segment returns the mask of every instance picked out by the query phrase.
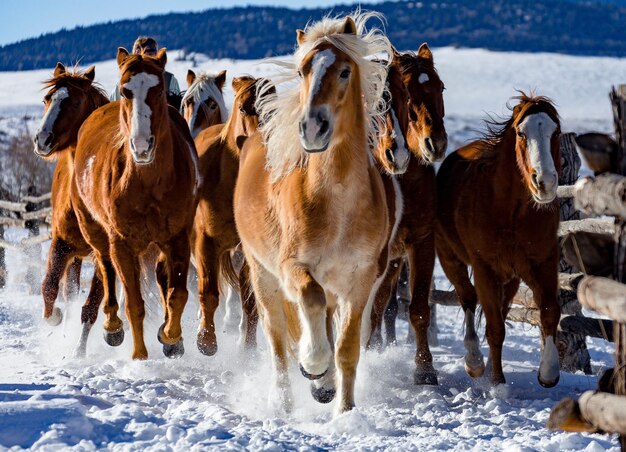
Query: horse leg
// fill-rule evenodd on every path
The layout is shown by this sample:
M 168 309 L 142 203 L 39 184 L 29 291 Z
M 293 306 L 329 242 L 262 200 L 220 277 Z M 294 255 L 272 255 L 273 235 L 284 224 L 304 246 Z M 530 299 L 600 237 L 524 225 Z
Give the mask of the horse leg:
M 60 280 L 65 270 L 70 259 L 75 251 L 70 244 L 61 239 L 53 238 L 48 257 L 46 274 L 42 284 L 42 293 L 44 300 L 44 309 L 43 316 L 47 323 L 53 326 L 59 325 L 63 317 L 60 308 L 54 306 L 56 300 L 58 295 Z
M 486 335 L 490 350 L 489 361 L 491 373 L 490 379 L 493 385 L 503 384 L 506 382 L 502 368 L 502 348 L 505 337 L 505 320 L 503 313 L 504 284 L 485 262 L 475 262 L 473 267 L 476 289 L 486 320 Z
M 409 306 L 409 318 L 416 335 L 416 354 L 415 358 L 416 368 L 414 376 L 414 383 L 420 385 L 424 384 L 433 385 L 438 385 L 437 376 L 432 363 L 433 360 L 428 341 L 428 332 L 430 321 L 430 311 L 429 298 L 435 259 L 434 236 L 430 234 L 418 243 L 407 244 L 407 254 L 409 266 L 409 281 L 411 293 L 411 302 Z
M 75 347 L 74 356 L 80 358 L 85 357 L 88 337 L 91 329 L 97 318 L 98 310 L 104 296 L 104 288 L 102 279 L 99 268 L 96 267 L 91 283 L 90 291 L 88 295 L 85 303 L 82 308 L 81 315 L 82 330 L 78 345 Z
M 214 355 L 217 351 L 217 342 L 215 330 L 214 316 L 219 304 L 218 269 L 218 252 L 215 240 L 201 233 L 196 238 L 194 255 L 197 267 L 198 279 L 198 295 L 201 313 L 201 317 L 200 328 L 197 337 L 197 346 L 201 353 L 208 356 Z
M 133 337 L 133 346 L 132 359 L 148 359 L 148 354 L 144 341 L 143 328 L 143 323 L 145 315 L 145 308 L 140 287 L 140 263 L 138 258 L 124 241 L 116 238 L 110 244 L 112 262 L 123 285 L 126 305 L 126 314 L 130 324 Z
M 393 261 L 392 261 L 388 272 L 392 273 L 395 272 L 391 281 L 389 300 L 384 313 L 384 319 L 386 335 L 386 341 L 387 345 L 395 345 L 397 342 L 395 325 L 398 313 L 397 287 L 399 281 L 402 259 L 398 259 Z
M 333 360 L 332 360 L 329 368 L 325 375 L 321 378 L 311 382 L 310 390 L 313 397 L 318 403 L 330 403 L 334 398 L 336 394 L 335 384 L 336 372 L 336 368 Z M 334 352 L 333 318 L 336 307 L 336 297 L 332 294 L 328 292 L 326 294 L 327 303 L 326 326 L 327 337 L 333 351 Z
M 465 359 L 465 371 L 473 378 L 479 378 L 484 374 L 485 368 L 484 358 L 480 348 L 479 339 L 475 327 L 475 313 L 478 299 L 476 291 L 470 280 L 467 265 L 458 259 L 453 252 L 443 240 L 440 240 L 437 245 L 437 254 L 445 274 L 454 287 L 465 315 L 464 321 L 465 325 L 464 345 L 466 349 Z
M 311 380 L 319 379 L 328 371 L 332 355 L 331 347 L 326 336 L 326 299 L 324 291 L 317 281 L 312 277 L 307 268 L 301 265 L 293 259 L 287 258 L 281 265 L 281 270 L 287 293 L 292 300 L 297 300 L 302 320 L 302 335 L 299 346 L 299 352 L 300 370 L 305 377 Z
M 290 414 L 293 406 L 293 400 L 288 373 L 287 340 L 287 333 L 291 329 L 284 308 L 296 307 L 285 300 L 281 300 L 282 292 L 279 283 L 276 278 L 272 275 L 248 254 L 247 261 L 249 268 L 249 279 L 255 294 L 258 308 L 261 312 L 262 326 L 267 339 L 274 372 L 274 385 L 270 391 L 270 406 L 278 402 L 277 410 Z M 297 314 L 293 313 L 290 318 L 297 328 Z
M 252 350 L 256 348 L 257 344 L 256 335 L 258 320 L 258 314 L 255 296 L 250 283 L 250 272 L 249 267 L 245 261 L 244 261 L 239 274 L 240 295 L 242 307 L 242 312 L 241 329 L 242 337 L 240 341 L 243 343 L 246 350 Z
M 169 284 L 168 279 L 168 274 L 166 266 L 166 258 L 164 253 L 160 253 L 156 263 L 155 268 L 156 281 L 159 288 L 160 297 L 162 306 L 164 311 L 165 319 L 167 322 L 167 296 Z
M 220 284 L 223 293 L 225 291 L 225 310 L 223 332 L 231 334 L 237 331 L 239 326 L 238 316 L 236 311 L 243 303 L 237 289 L 230 284 L 222 277 Z M 223 290 L 224 286 L 226 290 Z
M 103 311 L 105 315 L 105 319 L 103 324 L 105 341 L 111 346 L 120 346 L 124 339 L 124 335 L 123 324 L 118 315 L 119 305 L 117 301 L 116 288 L 116 273 L 111 260 L 109 256 L 104 256 L 96 251 L 96 258 L 104 286 L 104 302 Z
M 560 378 L 560 368 L 558 351 L 555 344 L 558 324 L 561 312 L 557 296 L 558 292 L 557 265 L 555 258 L 551 258 L 540 264 L 530 266 L 530 275 L 523 278 L 533 292 L 533 297 L 540 312 L 541 328 L 541 334 L 543 345 L 539 369 L 537 377 L 540 384 L 548 388 L 555 386 Z M 555 251 L 554 256 L 559 256 Z
M 382 331 L 382 326 L 383 318 L 393 292 L 393 286 L 395 274 L 395 266 L 396 260 L 389 262 L 387 270 L 379 287 L 378 288 L 373 301 L 370 317 L 370 335 L 367 344 L 367 349 L 381 350 L 383 346 Z
M 64 283 L 64 298 L 66 302 L 78 296 L 80 292 L 80 279 L 82 263 L 82 259 L 78 257 L 74 257 L 71 263 L 67 268 L 65 272 Z
M 191 252 L 188 231 L 183 230 L 165 245 L 165 250 L 168 286 L 165 320 L 159 331 L 158 339 L 163 345 L 163 351 L 166 356 L 171 358 L 181 356 L 184 352 L 181 323 L 183 311 L 188 299 L 187 280 Z

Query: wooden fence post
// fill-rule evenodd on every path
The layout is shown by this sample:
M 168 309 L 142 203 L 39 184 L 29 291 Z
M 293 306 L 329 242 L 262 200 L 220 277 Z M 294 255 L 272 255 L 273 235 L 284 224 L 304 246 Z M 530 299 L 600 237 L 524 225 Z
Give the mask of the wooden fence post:
M 561 369 L 570 372 L 581 370 L 588 375 L 592 373 L 590 356 L 587 348 L 585 335 L 559 331 L 557 335 L 557 348 L 559 353 Z M 561 175 L 559 179 L 559 186 L 572 185 L 576 183 L 581 165 L 581 161 L 576 150 L 575 138 L 577 134 L 571 133 L 561 134 L 560 140 L 561 150 Z M 582 316 L 582 309 L 577 299 L 576 292 L 559 289 L 559 303 L 563 314 Z M 560 221 L 580 220 L 580 212 L 576 209 L 573 198 L 560 198 Z M 559 268 L 561 273 L 575 273 L 576 271 L 561 257 Z

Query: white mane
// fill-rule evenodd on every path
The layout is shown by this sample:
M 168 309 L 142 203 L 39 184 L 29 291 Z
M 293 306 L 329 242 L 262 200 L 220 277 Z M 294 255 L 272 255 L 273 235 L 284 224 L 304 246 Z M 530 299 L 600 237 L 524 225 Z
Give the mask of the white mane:
M 218 88 L 215 82 L 216 74 L 205 72 L 201 72 L 197 76 L 191 86 L 189 87 L 184 96 L 181 103 L 181 110 L 187 98 L 192 98 L 196 109 L 201 105 L 206 108 L 203 103 L 207 98 L 209 98 L 216 102 L 220 110 L 221 122 L 224 123 L 228 118 L 228 111 L 225 104 L 223 94 Z
M 304 57 L 320 43 L 328 42 L 351 58 L 359 68 L 363 97 L 367 139 L 372 149 L 377 141 L 377 124 L 384 122 L 385 108 L 382 96 L 386 89 L 387 65 L 371 59 L 384 53 L 384 58 L 390 62 L 392 53 L 391 43 L 379 28 L 366 29 L 365 24 L 372 17 L 383 20 L 381 14 L 369 12 L 365 14 L 358 10 L 351 15 L 357 27 L 356 35 L 343 32 L 346 18 L 325 18 L 320 21 L 307 26 L 305 30 L 305 40 L 295 52 L 293 56 L 293 63 L 276 63 L 284 69 L 285 73 L 274 81 L 291 82 L 291 86 L 275 95 L 266 95 L 262 92 L 258 92 L 256 109 L 259 113 L 260 130 L 264 138 L 267 158 L 266 166 L 273 182 L 280 179 L 298 167 L 306 165 L 307 155 L 300 143 L 298 124 L 302 110 L 300 103 L 300 93 L 301 83 L 296 71 Z M 297 78 L 297 84 L 292 85 Z

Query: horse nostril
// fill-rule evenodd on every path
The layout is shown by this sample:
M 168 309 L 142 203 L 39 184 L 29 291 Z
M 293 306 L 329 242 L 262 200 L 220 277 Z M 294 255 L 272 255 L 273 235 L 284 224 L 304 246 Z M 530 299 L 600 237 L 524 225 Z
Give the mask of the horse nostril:
M 323 119 L 322 121 L 321 119 L 319 133 L 321 135 L 323 135 L 328 131 L 329 127 L 329 123 L 327 120 Z
M 389 162 L 393 163 L 395 162 L 395 158 L 392 150 L 390 149 L 386 149 L 385 153 L 386 157 Z
M 300 136 L 304 137 L 306 133 L 306 125 L 304 121 L 300 121 L 299 124 L 299 128 Z
M 49 146 L 52 141 L 54 137 L 54 134 L 51 132 L 46 139 L 44 145 Z
M 153 135 L 148 138 L 148 149 L 152 150 L 151 149 L 153 148 L 155 139 Z
M 432 141 L 433 140 L 429 137 L 428 136 L 425 140 L 425 144 L 429 152 L 433 154 L 435 153 L 435 150 Z

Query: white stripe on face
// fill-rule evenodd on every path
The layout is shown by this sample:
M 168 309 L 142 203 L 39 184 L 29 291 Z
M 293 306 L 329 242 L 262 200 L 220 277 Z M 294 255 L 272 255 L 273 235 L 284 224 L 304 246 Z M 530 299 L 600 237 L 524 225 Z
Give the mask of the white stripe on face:
M 390 108 L 390 112 L 392 117 L 393 127 L 393 132 L 392 137 L 396 143 L 396 149 L 394 153 L 394 157 L 398 168 L 405 168 L 408 162 L 410 155 L 405 142 L 403 134 L 398 121 L 397 117 L 393 108 Z
M 151 130 L 151 115 L 152 111 L 146 102 L 147 95 L 149 89 L 159 84 L 159 78 L 157 75 L 145 73 L 139 73 L 132 76 L 128 82 L 124 84 L 124 88 L 132 92 L 132 105 L 130 139 L 134 141 L 137 152 L 145 151 L 148 147 L 148 140 L 153 134 Z
M 532 114 L 525 118 L 518 127 L 519 131 L 523 132 L 526 137 L 527 147 L 529 155 L 531 167 L 536 174 L 537 181 L 542 184 L 547 195 L 551 195 L 556 193 L 558 178 L 556 169 L 551 152 L 551 139 L 557 127 L 556 123 L 552 120 L 548 114 L 543 112 Z
M 317 53 L 313 56 L 311 69 L 312 75 L 312 84 L 309 95 L 309 104 L 311 103 L 317 94 L 321 86 L 321 82 L 327 70 L 336 60 L 336 56 L 331 49 L 326 49 Z
M 421 73 L 418 78 L 418 82 L 421 84 L 425 83 L 429 81 L 429 76 L 425 73 Z
M 63 100 L 69 97 L 69 92 L 67 88 L 62 87 L 53 94 L 50 101 L 49 106 L 44 116 L 43 116 L 41 124 L 37 132 L 37 147 L 41 154 L 51 151 L 44 144 L 48 137 L 53 131 L 55 123 L 61 111 L 61 104 Z

